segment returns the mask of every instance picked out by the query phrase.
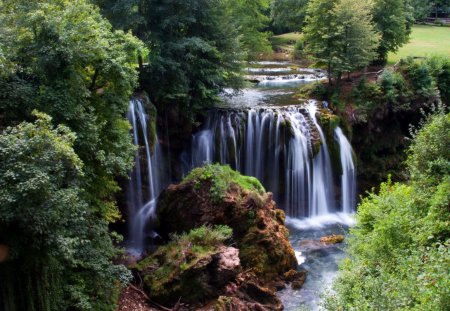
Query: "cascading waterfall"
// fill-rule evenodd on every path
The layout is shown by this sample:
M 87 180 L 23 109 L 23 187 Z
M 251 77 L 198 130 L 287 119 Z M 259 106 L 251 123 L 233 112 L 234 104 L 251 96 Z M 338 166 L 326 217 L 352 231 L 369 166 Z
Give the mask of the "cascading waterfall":
M 139 251 L 143 250 L 146 237 L 146 227 L 150 219 L 155 218 L 156 204 L 156 198 L 162 188 L 161 177 L 159 173 L 162 156 L 157 136 L 152 150 L 149 139 L 149 129 L 147 120 L 148 116 L 145 112 L 143 102 L 135 98 L 129 101 L 128 118 L 132 126 L 133 139 L 134 143 L 138 148 L 135 155 L 135 165 L 134 169 L 131 173 L 130 180 L 127 190 L 127 201 L 129 212 L 129 239 L 131 247 Z
M 318 131 L 321 139 L 321 143 L 320 150 L 316 157 L 313 158 L 314 177 L 312 181 L 312 201 L 310 205 L 311 216 L 316 216 L 323 215 L 335 210 L 334 205 L 334 193 L 333 188 L 334 188 L 332 176 L 332 170 L 328 147 L 324 134 L 316 119 L 317 107 L 314 102 L 310 102 L 308 106 L 308 112 Z
M 342 171 L 341 182 L 341 208 L 344 213 L 351 213 L 355 211 L 356 203 L 356 169 L 353 160 L 353 153 L 352 148 L 349 142 L 343 133 L 340 127 L 335 128 L 335 139 L 338 143 L 340 147 L 340 155 Z
M 233 168 L 247 175 L 253 176 L 259 179 L 267 189 L 273 192 L 276 200 L 286 211 L 288 216 L 298 218 L 324 215 L 336 211 L 332 168 L 325 135 L 316 119 L 317 109 L 313 101 L 306 108 L 299 106 L 241 109 L 218 109 L 210 111 L 203 130 L 193 136 L 191 149 L 184 154 L 184 163 L 190 163 L 184 169 L 185 174 L 194 167 L 200 166 L 207 162 L 218 162 L 222 164 L 228 164 Z M 345 213 L 352 209 L 354 192 L 352 186 L 346 181 L 345 185 Z M 355 172 L 352 158 L 341 152 L 346 162 L 352 163 L 343 167 L 345 178 L 349 181 Z M 315 146 L 320 143 L 320 150 L 314 155 Z M 345 143 L 338 139 L 341 146 Z M 352 168 L 354 172 L 346 172 Z M 342 147 L 347 151 L 347 146 Z

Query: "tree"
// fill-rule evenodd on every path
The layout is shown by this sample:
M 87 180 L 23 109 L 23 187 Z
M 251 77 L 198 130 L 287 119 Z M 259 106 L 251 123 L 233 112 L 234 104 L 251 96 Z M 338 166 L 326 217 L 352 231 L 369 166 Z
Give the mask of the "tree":
M 302 30 L 306 17 L 307 12 L 307 8 L 309 0 L 274 0 L 271 4 L 271 17 L 273 21 L 273 26 L 278 28 L 284 31 L 293 31 L 297 32 Z
M 239 40 L 239 33 L 226 11 L 227 5 L 224 1 L 216 0 L 173 0 L 169 1 L 151 0 L 142 10 L 145 26 L 141 35 L 151 50 L 149 64 L 141 73 L 141 86 L 147 90 L 152 100 L 162 112 L 166 106 L 176 105 L 182 111 L 181 115 L 189 119 L 198 111 L 218 101 L 218 95 L 225 87 L 238 86 L 241 82 L 240 74 L 242 57 Z
M 270 52 L 272 51 L 269 39 L 271 33 L 266 30 L 269 24 L 269 18 L 266 14 L 270 6 L 270 0 L 256 0 L 252 1 L 238 0 L 225 0 L 231 21 L 239 32 L 241 46 L 247 54 L 247 57 L 252 57 L 254 54 L 262 52 Z
M 329 75 L 329 83 L 331 86 L 331 76 L 337 60 L 336 57 L 341 44 L 340 42 L 341 34 L 337 27 L 337 22 L 334 17 L 333 10 L 337 2 L 333 0 L 313 0 L 309 2 L 307 12 L 306 25 L 304 29 L 305 39 L 307 46 L 307 50 L 313 54 L 321 63 L 326 64 Z
M 83 174 L 83 164 L 72 147 L 77 136 L 63 125 L 53 129 L 50 116 L 35 112 L 37 119 L 34 123 L 23 122 L 15 127 L 9 127 L 0 134 L 0 240 L 10 248 L 10 259 L 0 265 L 0 308 L 10 311 L 33 310 L 114 310 L 120 283 L 128 278 L 129 274 L 123 266 L 116 266 L 111 263 L 111 259 L 115 254 L 108 232 L 108 223 L 91 210 L 83 197 L 80 180 Z
M 423 20 L 429 16 L 431 11 L 432 11 L 432 4 L 431 0 L 409 0 L 409 3 L 413 10 L 413 15 L 415 20 L 418 21 Z
M 118 175 L 126 176 L 133 163 L 133 147 L 129 133 L 129 124 L 124 116 L 128 106 L 129 98 L 136 86 L 137 74 L 135 66 L 137 51 L 142 49 L 142 44 L 134 37 L 121 31 L 112 31 L 110 25 L 100 14 L 98 9 L 86 0 L 75 1 L 2 0 L 0 4 L 0 14 L 1 26 L 0 46 L 8 71 L 0 77 L 0 112 L 6 125 L 32 119 L 31 110 L 37 109 L 51 115 L 56 124 L 66 124 L 77 136 L 74 147 L 77 154 L 85 164 L 85 173 L 82 179 L 83 196 L 87 201 L 90 207 L 105 218 L 112 221 L 118 217 L 114 194 L 119 188 L 115 180 Z
M 372 20 L 371 13 L 371 5 L 365 1 L 344 0 L 340 0 L 334 9 L 333 13 L 341 35 L 341 42 L 342 46 L 336 56 L 339 60 L 335 70 L 339 79 L 341 74 L 345 72 L 349 73 L 354 70 L 361 68 L 369 64 L 376 56 L 376 52 L 379 42 L 379 35 L 375 30 Z
M 329 74 L 329 82 L 331 86 L 331 78 L 333 75 L 340 79 L 342 73 L 357 69 L 366 65 L 374 58 L 376 49 L 378 42 L 378 36 L 375 31 L 370 16 L 370 6 L 361 0 L 355 1 L 342 0 L 338 1 L 330 0 L 312 0 L 309 4 L 308 9 L 307 24 L 304 31 L 307 48 L 320 62 L 326 64 Z
M 376 25 L 377 30 L 381 35 L 381 40 L 378 49 L 378 61 L 385 63 L 389 52 L 395 52 L 409 40 L 409 36 L 411 32 L 411 28 L 414 21 L 412 9 L 407 0 L 374 0 L 373 10 L 372 8 L 373 19 Z

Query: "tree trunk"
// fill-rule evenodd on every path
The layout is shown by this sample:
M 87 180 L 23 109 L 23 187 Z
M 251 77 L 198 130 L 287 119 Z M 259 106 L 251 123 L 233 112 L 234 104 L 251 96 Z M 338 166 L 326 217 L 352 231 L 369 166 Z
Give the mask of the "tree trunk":
M 331 71 L 331 62 L 328 62 L 328 76 L 329 86 L 333 85 L 332 84 Z
M 138 53 L 138 57 L 139 71 L 141 71 L 142 73 L 143 69 L 143 60 L 141 52 Z

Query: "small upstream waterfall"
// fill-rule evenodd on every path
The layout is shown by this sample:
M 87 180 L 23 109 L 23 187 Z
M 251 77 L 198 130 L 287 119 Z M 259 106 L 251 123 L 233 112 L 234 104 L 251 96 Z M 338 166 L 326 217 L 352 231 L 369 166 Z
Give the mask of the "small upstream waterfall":
M 340 155 L 342 171 L 341 182 L 341 208 L 344 213 L 351 213 L 355 211 L 356 203 L 356 169 L 353 160 L 353 155 L 352 148 L 349 142 L 343 133 L 340 127 L 335 128 L 335 139 L 338 143 L 340 147 Z
M 162 159 L 162 156 L 157 136 L 153 149 L 150 144 L 149 137 L 148 117 L 144 109 L 143 101 L 136 99 L 132 99 L 129 103 L 128 118 L 132 126 L 133 139 L 134 143 L 138 148 L 135 155 L 135 166 L 133 171 L 131 172 L 129 184 L 127 188 L 127 201 L 129 212 L 129 239 L 131 247 L 139 251 L 143 250 L 146 237 L 146 227 L 150 219 L 155 218 L 156 202 L 156 197 L 162 189 L 161 177 L 159 172 Z
M 276 200 L 286 211 L 288 216 L 297 218 L 323 215 L 337 211 L 335 203 L 333 173 L 325 135 L 316 119 L 317 109 L 312 101 L 308 107 L 295 106 L 239 109 L 217 109 L 210 111 L 203 129 L 193 136 L 191 148 L 184 153 L 183 162 L 188 164 L 184 169 L 185 174 L 194 167 L 198 167 L 206 163 L 216 162 L 227 164 L 245 174 L 258 178 L 269 191 L 273 192 Z M 345 191 L 346 201 L 351 201 L 350 196 L 354 195 L 346 185 Z M 350 161 L 353 166 L 352 157 L 346 157 L 344 161 Z M 345 172 L 346 177 L 355 173 Z M 350 169 L 350 164 L 343 169 Z M 352 203 L 345 203 L 348 208 Z M 316 155 L 313 150 L 319 150 Z M 344 144 L 339 140 L 339 145 Z

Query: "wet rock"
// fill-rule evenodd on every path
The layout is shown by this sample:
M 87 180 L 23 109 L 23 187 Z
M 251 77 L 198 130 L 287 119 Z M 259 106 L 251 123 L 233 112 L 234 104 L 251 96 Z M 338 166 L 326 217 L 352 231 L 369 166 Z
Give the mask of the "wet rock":
M 330 235 L 332 236 L 327 236 L 320 238 L 320 242 L 327 244 L 335 244 L 342 243 L 344 240 L 345 239 L 343 235 Z
M 284 278 L 286 282 L 291 283 L 292 288 L 296 290 L 300 289 L 304 284 L 306 280 L 307 275 L 307 271 L 303 270 L 303 271 L 290 270 L 284 274 Z

